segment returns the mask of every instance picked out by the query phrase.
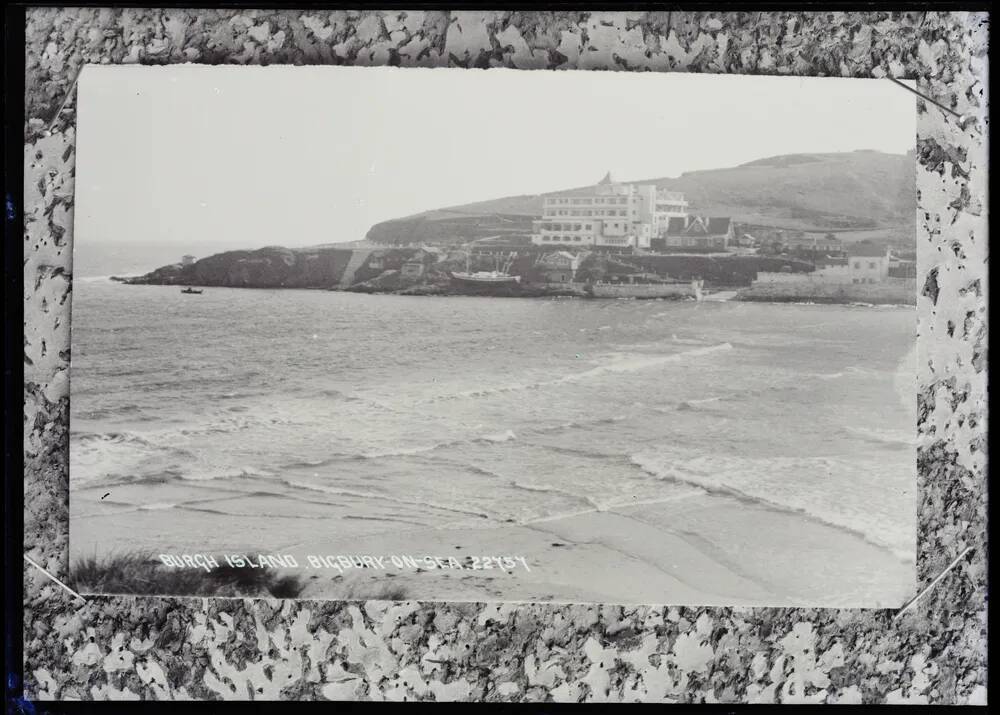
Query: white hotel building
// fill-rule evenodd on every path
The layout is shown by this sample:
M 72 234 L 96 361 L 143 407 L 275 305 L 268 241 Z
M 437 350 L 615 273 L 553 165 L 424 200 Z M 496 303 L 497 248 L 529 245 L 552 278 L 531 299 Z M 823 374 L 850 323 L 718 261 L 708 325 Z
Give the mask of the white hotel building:
M 654 184 L 625 184 L 614 182 L 609 174 L 595 186 L 556 196 L 545 196 L 542 217 L 533 222 L 532 244 L 565 248 L 579 247 L 632 248 L 649 249 L 652 239 L 664 231 L 670 216 L 687 216 L 687 204 L 682 193 L 658 191 Z

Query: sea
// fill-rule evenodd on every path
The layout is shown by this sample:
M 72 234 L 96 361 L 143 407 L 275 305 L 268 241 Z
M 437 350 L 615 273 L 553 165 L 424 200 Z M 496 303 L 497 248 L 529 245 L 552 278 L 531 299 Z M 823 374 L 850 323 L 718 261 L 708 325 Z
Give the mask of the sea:
M 263 536 L 271 514 L 312 519 L 316 530 L 331 537 L 361 520 L 369 530 L 390 532 L 421 527 L 445 529 L 531 522 L 602 509 L 703 495 L 735 496 L 851 532 L 910 561 L 915 552 L 916 432 L 916 315 L 913 306 L 777 304 L 707 301 L 528 299 L 370 295 L 323 291 L 206 288 L 202 295 L 183 295 L 177 287 L 124 285 L 102 277 L 75 279 L 72 303 L 70 492 L 149 488 L 149 499 L 126 507 L 211 516 L 207 487 L 268 496 L 254 502 Z M 176 519 L 177 538 L 190 537 L 190 519 Z

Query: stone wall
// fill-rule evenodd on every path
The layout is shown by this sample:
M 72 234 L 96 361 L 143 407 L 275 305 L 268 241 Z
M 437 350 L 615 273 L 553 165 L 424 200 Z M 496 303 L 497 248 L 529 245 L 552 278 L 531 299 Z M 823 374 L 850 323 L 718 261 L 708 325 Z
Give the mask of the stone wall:
M 673 284 L 620 284 L 598 283 L 587 287 L 582 284 L 573 284 L 593 294 L 597 298 L 664 298 L 695 297 L 695 292 L 689 283 Z
M 917 301 L 916 282 L 911 280 L 889 280 L 874 284 L 857 284 L 826 280 L 821 277 L 811 278 L 800 277 L 796 280 L 765 281 L 739 291 L 734 298 L 744 301 L 849 303 L 916 305 Z

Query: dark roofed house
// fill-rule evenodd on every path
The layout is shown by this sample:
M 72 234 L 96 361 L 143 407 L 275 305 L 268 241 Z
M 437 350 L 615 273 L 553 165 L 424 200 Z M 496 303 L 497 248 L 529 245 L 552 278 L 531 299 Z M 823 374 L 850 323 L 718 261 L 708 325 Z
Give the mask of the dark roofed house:
M 732 222 L 730 218 L 726 217 L 713 217 L 708 219 L 708 230 L 710 235 L 728 235 L 732 230 Z
M 666 231 L 667 234 L 681 234 L 687 226 L 689 217 L 685 216 L 671 216 L 668 220 Z
M 724 249 L 734 242 L 735 235 L 733 221 L 728 217 L 671 217 L 668 222 L 664 237 L 666 246 L 675 248 L 684 247 L 702 249 Z

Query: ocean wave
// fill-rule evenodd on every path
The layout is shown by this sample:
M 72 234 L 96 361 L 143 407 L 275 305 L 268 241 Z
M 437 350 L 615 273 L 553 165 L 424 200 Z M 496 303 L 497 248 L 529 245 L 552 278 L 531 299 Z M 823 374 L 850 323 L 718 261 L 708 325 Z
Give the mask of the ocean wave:
M 665 355 L 631 355 L 581 372 L 568 374 L 558 378 L 527 383 L 517 383 L 435 396 L 420 402 L 427 402 L 492 396 L 506 393 L 579 383 L 599 376 L 632 373 L 666 365 L 694 357 L 699 357 L 733 349 L 733 345 L 727 341 L 723 343 L 704 346 Z
M 573 420 L 555 425 L 534 428 L 532 432 L 542 434 L 567 431 L 571 430 L 618 423 L 630 418 L 625 415 L 616 415 L 618 416 L 601 417 L 588 420 Z
M 71 433 L 69 462 L 71 481 L 76 484 L 99 482 L 111 482 L 116 483 L 138 481 L 145 470 L 144 465 L 156 464 L 173 465 L 192 460 L 194 456 L 188 451 L 170 444 L 159 444 L 138 434 L 127 432 L 111 432 L 103 433 L 81 432 Z
M 595 510 L 601 510 L 601 505 L 588 495 L 574 492 L 551 485 L 526 483 L 515 479 L 509 482 L 510 486 L 516 489 L 533 493 L 556 494 L 564 496 L 574 501 L 582 502 Z
M 592 449 L 545 444 L 536 445 L 549 451 L 572 456 L 577 456 L 590 459 L 607 460 L 621 460 L 625 458 L 620 453 L 608 452 L 603 452 Z
M 150 446 L 151 442 L 144 437 L 138 434 L 125 431 L 120 432 L 115 431 L 111 432 L 100 433 L 88 432 L 75 432 L 71 433 L 71 439 L 77 441 L 81 444 L 122 444 L 129 443 Z
M 366 492 L 292 480 L 281 480 L 286 486 L 296 489 L 302 489 L 337 496 L 344 496 L 358 499 L 401 504 L 411 507 L 421 507 L 435 510 L 472 516 L 483 519 L 494 519 L 493 515 L 484 512 L 439 504 L 430 501 L 410 500 L 373 492 Z
M 884 373 L 869 367 L 859 366 L 850 366 L 845 369 L 846 371 L 854 375 L 867 376 L 875 376 L 882 377 Z
M 292 469 L 312 468 L 332 465 L 339 462 L 361 460 L 373 460 L 397 457 L 417 456 L 457 446 L 477 444 L 485 445 L 492 444 L 500 444 L 518 439 L 512 429 L 499 432 L 463 439 L 447 440 L 430 444 L 354 453 L 335 453 L 323 458 L 312 460 L 299 460 L 283 465 L 283 468 Z
M 264 470 L 247 467 L 237 468 L 229 468 L 211 469 L 179 474 L 179 478 L 186 481 L 209 481 L 235 479 L 260 478 L 274 477 L 273 473 Z
M 631 464 L 654 478 L 699 488 L 707 493 L 730 497 L 749 504 L 802 515 L 812 520 L 852 534 L 873 545 L 891 552 L 900 560 L 911 560 L 914 555 L 904 536 L 890 527 L 888 518 L 881 519 L 864 507 L 872 502 L 858 501 L 862 506 L 856 513 L 828 508 L 836 501 L 815 488 L 815 482 L 803 490 L 795 490 L 792 483 L 777 488 L 758 476 L 766 474 L 773 475 L 779 471 L 778 462 L 801 462 L 798 472 L 806 473 L 822 468 L 820 462 L 837 460 L 777 458 L 760 460 L 709 457 L 689 459 L 660 455 L 638 454 L 630 457 Z M 835 485 L 831 489 L 851 489 L 850 485 Z
M 678 403 L 676 407 L 677 410 L 689 410 L 696 409 L 701 406 L 718 402 L 722 400 L 722 396 L 715 396 L 717 397 L 684 400 Z
M 910 447 L 915 447 L 918 442 L 916 431 L 916 425 L 915 425 L 912 433 L 896 430 L 873 429 L 862 427 L 849 426 L 844 429 L 847 433 L 873 443 L 892 445 L 898 445 Z
M 511 430 L 507 430 L 502 432 L 485 435 L 479 438 L 472 440 L 472 442 L 501 443 L 517 439 L 517 435 Z

